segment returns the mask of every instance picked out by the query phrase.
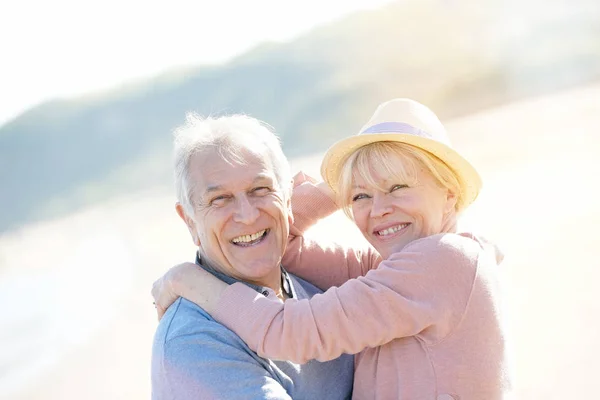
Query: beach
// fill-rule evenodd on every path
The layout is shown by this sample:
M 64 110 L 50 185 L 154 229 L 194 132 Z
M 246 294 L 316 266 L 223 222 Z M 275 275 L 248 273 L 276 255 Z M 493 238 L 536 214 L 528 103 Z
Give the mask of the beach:
M 600 83 L 516 102 L 450 121 L 444 122 L 454 143 L 480 171 L 484 181 L 483 193 L 464 217 L 464 225 L 496 241 L 507 257 L 501 267 L 515 386 L 515 397 L 521 399 L 590 399 L 596 392 L 595 372 L 600 370 L 600 300 L 596 295 L 600 263 L 594 253 L 600 246 L 596 223 L 600 224 L 598 188 L 600 169 Z M 193 259 L 195 250 L 187 230 L 174 211 L 175 197 L 168 188 L 157 188 L 82 210 L 63 218 L 25 227 L 0 237 L 0 300 L 5 316 L 0 323 L 0 397 L 14 400 L 81 399 L 148 399 L 150 395 L 150 363 L 152 339 L 157 322 L 150 292 L 152 282 L 172 265 Z M 340 212 L 316 226 L 308 233 L 320 239 L 362 243 L 357 231 Z M 291 161 L 294 171 L 301 169 L 316 178 L 322 153 Z

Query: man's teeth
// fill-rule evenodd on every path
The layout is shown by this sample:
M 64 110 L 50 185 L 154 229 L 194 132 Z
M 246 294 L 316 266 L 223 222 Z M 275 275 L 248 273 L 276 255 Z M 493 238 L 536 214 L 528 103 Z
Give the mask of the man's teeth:
M 403 224 L 383 230 L 376 232 L 381 236 L 385 236 L 396 232 L 408 226 L 408 223 L 404 224 Z
M 263 230 L 255 233 L 251 235 L 244 235 L 237 237 L 232 240 L 233 243 L 248 243 L 254 241 L 263 236 L 263 235 L 266 231 L 266 229 Z

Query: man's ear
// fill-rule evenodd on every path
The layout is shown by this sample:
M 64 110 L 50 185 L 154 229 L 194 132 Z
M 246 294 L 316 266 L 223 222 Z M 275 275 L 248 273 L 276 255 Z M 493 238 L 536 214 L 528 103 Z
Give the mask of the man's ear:
M 200 240 L 197 231 L 195 222 L 193 218 L 189 217 L 185 211 L 184 207 L 178 202 L 176 204 L 176 211 L 179 216 L 184 222 L 188 228 L 189 231 L 195 245 L 199 247 L 200 245 Z

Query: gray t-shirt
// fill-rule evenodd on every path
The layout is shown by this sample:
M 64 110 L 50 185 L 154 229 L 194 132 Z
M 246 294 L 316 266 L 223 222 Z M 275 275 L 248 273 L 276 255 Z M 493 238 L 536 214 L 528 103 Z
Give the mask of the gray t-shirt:
M 159 324 L 155 335 L 152 354 L 152 400 L 175 399 L 179 400 L 220 399 L 232 400 L 243 399 L 291 399 L 298 400 L 333 399 L 351 399 L 353 376 L 353 356 L 343 355 L 337 359 L 326 362 L 313 360 L 301 365 L 286 361 L 275 361 L 259 357 L 233 332 L 217 322 L 199 306 L 180 297 L 167 311 Z M 296 299 L 306 299 L 321 291 L 310 283 L 283 271 L 282 278 L 285 290 Z M 231 283 L 231 276 L 224 279 L 222 275 L 211 270 L 213 274 Z M 247 284 L 262 293 L 264 288 Z

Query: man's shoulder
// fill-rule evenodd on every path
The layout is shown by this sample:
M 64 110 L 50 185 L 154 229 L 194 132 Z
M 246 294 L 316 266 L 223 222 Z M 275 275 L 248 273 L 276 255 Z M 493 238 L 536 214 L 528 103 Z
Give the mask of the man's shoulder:
M 183 298 L 178 298 L 168 309 L 161 320 L 157 328 L 155 338 L 155 344 L 165 346 L 180 338 L 187 338 L 187 340 L 198 342 L 205 342 L 213 340 L 224 341 L 234 341 L 237 343 L 241 341 L 237 335 L 215 320 L 209 314 L 196 304 Z
M 191 399 L 204 398 L 208 399 L 227 398 L 231 399 L 260 398 L 272 398 L 263 394 L 271 390 L 285 392 L 273 379 L 272 367 L 250 350 L 244 342 L 233 332 L 213 319 L 200 307 L 182 298 L 177 300 L 167 311 L 160 322 L 155 335 L 152 352 L 151 373 L 153 399 Z M 287 395 L 281 395 L 277 399 L 288 399 Z

